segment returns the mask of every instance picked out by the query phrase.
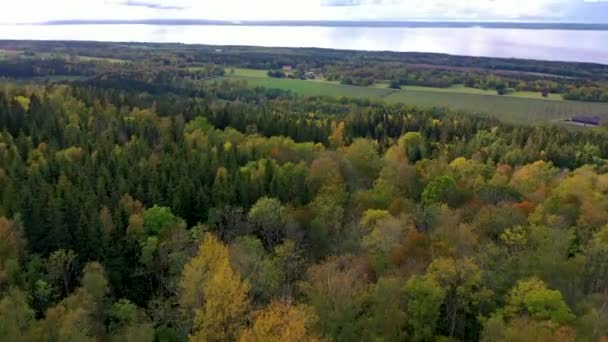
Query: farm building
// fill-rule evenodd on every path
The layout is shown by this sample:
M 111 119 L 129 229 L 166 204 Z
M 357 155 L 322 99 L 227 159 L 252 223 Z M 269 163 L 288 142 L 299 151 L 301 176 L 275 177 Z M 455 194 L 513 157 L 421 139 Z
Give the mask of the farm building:
M 599 126 L 601 122 L 601 117 L 597 116 L 573 116 L 571 119 L 572 122 L 588 126 Z
M 290 65 L 283 65 L 282 68 L 283 71 L 292 71 L 292 66 Z
M 315 73 L 311 71 L 307 71 L 309 72 L 305 72 L 304 77 L 307 79 L 316 79 L 317 77 Z

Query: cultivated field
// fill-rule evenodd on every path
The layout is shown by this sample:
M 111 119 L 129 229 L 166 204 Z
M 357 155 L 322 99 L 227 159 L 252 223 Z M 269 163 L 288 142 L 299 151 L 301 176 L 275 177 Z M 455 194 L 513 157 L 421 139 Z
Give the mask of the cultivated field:
M 595 103 L 587 102 L 547 100 L 505 96 L 453 93 L 447 93 L 423 91 L 402 90 L 385 97 L 385 101 L 403 103 L 422 106 L 434 106 L 447 107 L 466 111 L 471 113 L 488 114 L 496 117 L 505 122 L 530 124 L 561 120 L 569 118 L 575 115 L 593 115 L 608 116 L 608 103 Z
M 404 104 L 427 107 L 436 106 L 466 111 L 471 113 L 492 115 L 505 122 L 527 124 L 553 122 L 569 118 L 575 115 L 593 115 L 608 116 L 608 103 L 596 103 L 561 100 L 560 95 L 553 95 L 547 99 L 542 98 L 540 94 L 528 92 L 520 92 L 507 96 L 500 96 L 493 91 L 468 88 L 463 87 L 435 88 L 412 86 L 406 86 L 399 90 L 390 89 L 377 85 L 373 87 L 363 87 L 343 85 L 333 82 L 284 79 L 266 77 L 265 72 L 259 70 L 255 73 L 248 69 L 235 69 L 234 74 L 225 76 L 229 78 L 246 80 L 249 85 L 263 87 L 290 90 L 302 95 L 313 96 L 326 96 L 366 98 Z
M 463 85 L 456 85 L 446 88 L 440 88 L 416 86 L 402 86 L 402 90 L 423 91 L 434 92 L 449 93 L 470 94 L 485 95 L 498 96 L 497 92 L 494 90 L 488 90 L 473 88 L 466 87 Z M 528 98 L 544 100 L 556 100 L 560 101 L 564 99 L 558 94 L 550 94 L 545 99 L 539 92 L 519 91 L 500 96 L 503 97 L 513 97 Z
M 83 61 L 103 61 L 113 63 L 124 63 L 128 61 L 122 59 L 108 58 L 101 58 L 95 57 L 85 56 L 80 55 L 78 58 Z
M 266 70 L 251 69 L 237 68 L 233 68 L 231 69 L 227 69 L 226 72 L 227 75 L 243 76 L 250 77 L 268 77 L 267 72 Z
M 345 85 L 327 82 L 320 82 L 300 80 L 262 77 L 229 76 L 227 78 L 243 80 L 247 81 L 250 86 L 259 87 L 273 88 L 293 91 L 299 94 L 310 96 L 325 96 L 366 98 L 375 99 L 380 99 L 389 95 L 395 91 L 395 90 Z

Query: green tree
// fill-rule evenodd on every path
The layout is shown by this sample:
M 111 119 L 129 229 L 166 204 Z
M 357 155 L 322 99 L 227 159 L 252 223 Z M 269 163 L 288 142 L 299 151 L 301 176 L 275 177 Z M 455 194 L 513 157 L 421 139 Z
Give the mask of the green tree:
M 338 254 L 341 249 L 346 245 L 351 242 L 353 237 L 346 234 L 343 223 L 344 219 L 344 203 L 347 194 L 343 186 L 324 187 L 309 205 L 315 217 L 310 222 L 310 226 L 309 237 L 312 245 L 310 252 L 314 257 L 321 257 L 331 253 Z
M 262 197 L 251 208 L 248 215 L 249 222 L 253 225 L 262 238 L 267 248 L 271 249 L 283 239 L 285 232 L 285 227 L 287 223 L 288 217 L 287 209 L 281 204 L 279 200 L 272 198 Z
M 439 318 L 441 314 L 440 308 L 444 300 L 446 294 L 439 283 L 431 276 L 414 276 L 405 284 L 405 294 L 407 298 L 407 322 L 412 332 L 411 337 L 413 341 L 425 341 L 432 340 L 436 334 L 437 324 Z
M 181 224 L 181 219 L 176 216 L 172 213 L 170 208 L 166 207 L 161 207 L 156 205 L 151 208 L 146 210 L 143 215 L 144 221 L 144 227 L 146 231 L 149 235 L 159 235 L 176 225 Z
M 426 275 L 434 278 L 437 282 L 445 291 L 444 306 L 445 314 L 445 320 L 441 329 L 449 336 L 463 339 L 469 336 L 476 336 L 481 327 L 477 320 L 467 321 L 467 318 L 474 313 L 479 312 L 484 305 L 492 296 L 492 291 L 483 286 L 482 269 L 477 265 L 473 259 L 469 258 L 456 259 L 443 257 L 434 259 L 428 267 Z
M 5 341 L 22 341 L 26 335 L 26 331 L 34 321 L 34 312 L 29 305 L 29 298 L 27 298 L 27 294 L 16 288 L 11 288 L 0 301 L 0 340 Z
M 265 249 L 259 239 L 247 236 L 239 238 L 229 246 L 231 264 L 235 269 L 239 273 L 251 283 L 251 294 L 256 302 L 268 302 L 278 294 L 285 277 L 277 262 Z
M 443 203 L 452 206 L 456 206 L 460 201 L 460 194 L 455 181 L 451 176 L 441 176 L 431 181 L 425 188 L 422 194 L 422 200 L 425 205 L 429 205 L 439 203 Z
M 427 153 L 426 143 L 424 137 L 418 132 L 408 132 L 399 138 L 398 142 L 398 146 L 405 152 L 407 157 L 410 162 L 414 163 L 417 161 L 425 158 Z
M 100 335 L 103 330 L 103 305 L 105 301 L 105 296 L 108 292 L 108 282 L 105 276 L 105 269 L 97 262 L 90 262 L 85 266 L 81 282 L 82 286 L 52 308 L 48 309 L 43 320 L 35 322 L 28 334 L 27 340 L 38 341 L 94 341 L 96 336 Z
M 106 276 L 104 267 L 97 262 L 90 262 L 84 267 L 82 280 L 81 281 L 82 287 L 92 298 L 98 302 L 106 295 L 109 290 L 108 283 Z
M 531 317 L 538 320 L 550 320 L 563 325 L 572 321 L 574 317 L 559 291 L 548 289 L 545 283 L 535 278 L 528 279 L 519 281 L 515 287 L 511 290 L 505 310 L 509 317 L 527 314 Z
M 362 186 L 367 187 L 373 180 L 377 178 L 379 172 L 382 166 L 382 161 L 377 151 L 377 142 L 370 139 L 364 139 L 360 138 L 354 140 L 352 144 L 346 148 L 344 155 L 345 159 L 350 163 L 355 173 L 351 182 L 358 183 Z
M 407 318 L 405 302 L 405 293 L 403 290 L 403 282 L 401 278 L 393 277 L 382 277 L 372 286 L 370 298 L 369 318 L 365 325 L 365 340 L 401 341 L 408 340 L 407 327 Z
M 125 299 L 122 299 L 115 303 L 110 307 L 109 318 L 111 322 L 110 327 L 112 334 L 111 340 L 117 342 L 124 342 L 135 341 L 150 342 L 154 341 L 155 335 L 153 324 L 148 321 L 148 320 L 136 305 Z

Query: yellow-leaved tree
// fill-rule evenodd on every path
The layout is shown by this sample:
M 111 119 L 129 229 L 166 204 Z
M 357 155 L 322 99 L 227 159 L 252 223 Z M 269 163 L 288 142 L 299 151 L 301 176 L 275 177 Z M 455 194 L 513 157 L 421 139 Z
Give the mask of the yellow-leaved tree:
M 235 340 L 243 326 L 249 305 L 248 298 L 249 284 L 246 280 L 242 280 L 239 274 L 232 269 L 229 262 L 229 251 L 214 235 L 208 233 L 204 237 L 199 249 L 198 254 L 185 265 L 180 282 L 181 291 L 180 298 L 181 307 L 189 318 L 193 317 L 193 326 L 189 337 L 190 341 L 220 341 Z
M 283 301 L 274 301 L 266 308 L 256 313 L 253 326 L 243 331 L 239 338 L 239 342 L 279 342 L 286 341 L 297 342 L 320 341 L 320 339 L 314 332 L 312 327 L 315 323 L 317 318 L 312 309 L 305 305 L 299 305 L 295 306 Z

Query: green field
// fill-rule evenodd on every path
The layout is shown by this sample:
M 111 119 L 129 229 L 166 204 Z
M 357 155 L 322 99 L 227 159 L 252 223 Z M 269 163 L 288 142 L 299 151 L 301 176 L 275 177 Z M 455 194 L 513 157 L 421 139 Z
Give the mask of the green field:
M 466 87 L 463 85 L 456 85 L 451 87 L 445 88 L 439 88 L 416 86 L 403 86 L 402 89 L 404 90 L 421 91 L 436 92 L 449 93 L 470 94 L 485 95 L 498 96 L 495 90 L 488 90 Z M 528 98 L 544 100 L 563 100 L 560 94 L 551 94 L 546 98 L 542 97 L 540 93 L 537 92 L 521 91 L 519 92 L 515 92 L 505 95 L 500 96 L 503 97 L 513 97 Z
M 267 72 L 266 70 L 250 69 L 236 68 L 232 68 L 234 69 L 227 69 L 226 72 L 227 75 L 241 76 L 252 77 L 268 77 Z
M 421 106 L 434 106 L 447 107 L 466 111 L 471 113 L 488 114 L 510 123 L 540 123 L 566 119 L 576 115 L 608 115 L 608 103 L 598 103 L 567 101 L 560 101 L 507 96 L 454 93 L 404 90 L 393 93 L 383 99 L 389 102 L 402 103 Z
M 411 86 L 407 85 L 400 88 L 404 90 L 422 91 L 448 93 L 470 94 L 489 95 L 497 95 L 496 90 L 488 90 L 466 87 L 463 85 L 455 85 L 450 87 L 444 88 L 417 86 Z M 550 94 L 545 98 L 539 92 L 521 91 L 517 91 L 501 96 L 506 97 L 515 97 L 536 99 L 545 100 L 563 100 L 560 94 Z M 226 75 L 233 76 L 256 77 L 262 77 L 269 78 L 266 70 L 238 68 L 233 68 L 231 69 L 226 69 Z M 379 82 L 374 84 L 369 88 L 389 88 L 389 82 Z M 319 78 L 320 79 L 308 80 L 314 82 L 321 83 L 340 84 L 340 81 L 329 81 Z
M 405 85 L 401 87 L 402 90 L 421 91 L 431 92 L 448 93 L 468 94 L 487 95 L 498 95 L 495 90 L 488 90 L 466 87 L 463 85 L 455 85 L 450 87 L 444 88 Z M 517 91 L 501 96 L 504 97 L 512 97 L 527 98 L 545 100 L 556 100 L 561 101 L 564 99 L 558 94 L 550 94 L 545 98 L 539 92 L 521 91 Z M 389 83 L 376 83 L 371 86 L 373 88 L 389 88 Z M 331 82 L 335 84 L 339 82 Z
M 288 79 L 261 77 L 235 76 L 228 76 L 224 78 L 243 80 L 247 81 L 250 86 L 259 87 L 273 88 L 293 91 L 299 94 L 310 96 L 337 96 L 378 99 L 388 96 L 396 90 L 362 87 L 323 82 Z
M 113 63 L 124 63 L 128 61 L 122 59 L 106 58 L 93 57 L 87 56 L 83 56 L 79 55 L 78 58 L 79 59 L 83 61 L 103 61 Z
M 522 92 L 514 94 L 516 96 L 499 96 L 494 92 L 462 87 L 455 87 L 442 89 L 423 87 L 407 86 L 400 90 L 395 90 L 382 87 L 363 87 L 343 85 L 332 82 L 283 79 L 265 77 L 259 70 L 257 76 L 247 69 L 242 69 L 237 73 L 235 68 L 235 74 L 226 76 L 226 78 L 246 80 L 249 85 L 263 87 L 290 90 L 302 95 L 313 96 L 325 96 L 366 98 L 410 105 L 428 107 L 434 106 L 451 108 L 477 114 L 486 114 L 494 116 L 505 122 L 530 124 L 535 123 L 546 123 L 566 119 L 576 115 L 595 115 L 608 116 L 608 103 L 596 103 L 558 100 L 554 97 L 549 99 L 543 99 L 539 94 Z

